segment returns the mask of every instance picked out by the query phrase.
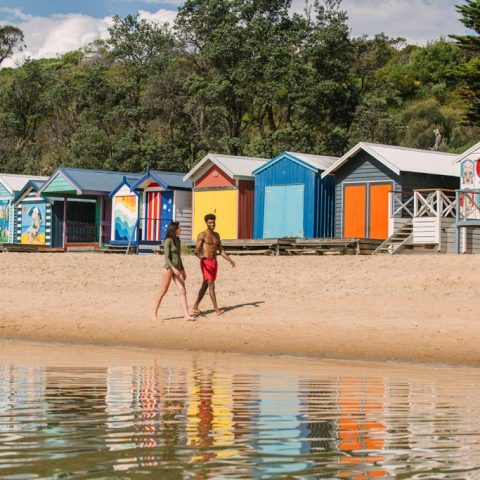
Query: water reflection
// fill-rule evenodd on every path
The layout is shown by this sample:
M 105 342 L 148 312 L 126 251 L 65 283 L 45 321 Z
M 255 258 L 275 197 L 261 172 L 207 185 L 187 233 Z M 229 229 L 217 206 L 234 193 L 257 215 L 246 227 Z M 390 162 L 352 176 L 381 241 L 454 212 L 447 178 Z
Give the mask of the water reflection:
M 153 353 L 135 350 L 79 349 L 75 347 L 52 347 L 5 343 L 0 347 L 0 478 L 123 478 L 209 479 L 226 478 L 299 478 L 306 479 L 329 478 L 361 479 L 392 478 L 480 478 L 480 407 L 477 400 L 480 386 L 480 374 L 474 369 L 462 369 L 356 364 L 219 355 L 198 355 L 176 352 Z M 22 353 L 27 350 L 32 353 L 27 361 Z

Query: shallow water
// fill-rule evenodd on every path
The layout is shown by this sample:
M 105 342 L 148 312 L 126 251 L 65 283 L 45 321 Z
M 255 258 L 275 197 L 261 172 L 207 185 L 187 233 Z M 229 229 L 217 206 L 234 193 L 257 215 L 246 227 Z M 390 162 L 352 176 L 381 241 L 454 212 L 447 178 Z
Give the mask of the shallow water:
M 193 479 L 335 478 L 356 479 L 392 478 L 433 479 L 480 479 L 480 371 L 475 369 L 324 361 L 218 354 L 207 354 L 14 343 L 0 343 L 0 479 L 122 478 Z

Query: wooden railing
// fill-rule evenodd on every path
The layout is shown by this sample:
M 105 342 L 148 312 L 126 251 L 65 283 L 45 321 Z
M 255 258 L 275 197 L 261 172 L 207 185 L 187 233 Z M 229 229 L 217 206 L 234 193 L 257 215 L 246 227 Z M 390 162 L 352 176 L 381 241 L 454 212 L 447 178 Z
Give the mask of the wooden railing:
M 401 192 L 390 191 L 389 194 L 389 214 L 391 218 L 405 217 L 409 218 L 413 217 L 414 213 L 413 206 L 414 196 L 409 196 L 405 201 L 405 194 Z
M 457 210 L 457 203 L 455 197 L 455 191 L 451 190 L 433 189 L 424 189 L 420 190 L 415 190 L 408 195 L 404 192 L 390 192 L 389 197 L 389 206 L 390 218 L 417 218 L 426 217 L 449 218 L 455 218 Z

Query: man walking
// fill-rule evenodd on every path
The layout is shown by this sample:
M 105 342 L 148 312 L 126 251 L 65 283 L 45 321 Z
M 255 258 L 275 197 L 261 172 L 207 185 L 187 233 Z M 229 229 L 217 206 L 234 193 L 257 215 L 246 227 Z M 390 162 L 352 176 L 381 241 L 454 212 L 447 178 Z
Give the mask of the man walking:
M 203 277 L 203 282 L 196 301 L 193 307 L 193 314 L 196 315 L 200 314 L 199 306 L 208 288 L 211 300 L 217 315 L 221 315 L 225 312 L 218 307 L 215 290 L 215 283 L 218 269 L 217 252 L 230 263 L 232 267 L 235 267 L 235 263 L 225 251 L 221 243 L 220 235 L 214 231 L 216 226 L 216 216 L 213 214 L 207 214 L 204 219 L 206 223 L 207 229 L 199 234 L 196 243 L 195 250 L 196 256 L 201 260 L 200 264 Z

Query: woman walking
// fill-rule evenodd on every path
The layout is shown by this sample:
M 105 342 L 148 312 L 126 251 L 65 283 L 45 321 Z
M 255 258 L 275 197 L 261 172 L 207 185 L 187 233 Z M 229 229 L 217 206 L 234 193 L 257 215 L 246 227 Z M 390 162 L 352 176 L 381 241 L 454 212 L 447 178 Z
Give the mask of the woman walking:
M 154 321 L 158 319 L 157 315 L 160 305 L 168 290 L 172 279 L 177 287 L 180 297 L 184 318 L 187 320 L 197 320 L 189 314 L 188 309 L 187 298 L 185 284 L 186 276 L 181 257 L 181 243 L 180 239 L 181 229 L 178 222 L 172 222 L 168 225 L 164 242 L 165 265 L 163 271 L 161 289 L 155 303 Z

